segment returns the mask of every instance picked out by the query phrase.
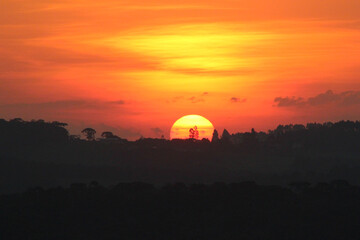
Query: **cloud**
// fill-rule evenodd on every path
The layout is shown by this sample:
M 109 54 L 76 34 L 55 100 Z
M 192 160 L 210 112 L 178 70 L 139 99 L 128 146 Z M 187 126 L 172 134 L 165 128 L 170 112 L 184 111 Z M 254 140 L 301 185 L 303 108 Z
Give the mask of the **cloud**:
M 89 107 L 93 108 L 99 104 L 97 101 L 76 100 L 60 100 L 58 101 L 45 102 L 33 103 L 19 103 L 2 105 L 3 108 L 16 108 L 20 109 L 27 108 L 32 108 L 51 109 L 59 109 L 74 108 L 78 108 Z
M 304 105 L 305 103 L 303 98 L 299 97 L 300 98 L 292 97 L 278 97 L 274 99 L 274 102 L 278 104 L 276 105 L 279 107 L 286 107 L 297 106 Z
M 350 91 L 346 92 L 343 92 L 342 95 L 342 104 L 347 105 L 351 105 L 360 104 L 360 91 Z
M 206 101 L 202 98 L 200 97 L 196 97 L 194 96 L 188 99 L 188 100 L 192 102 L 193 103 L 197 103 Z
M 151 131 L 158 137 L 164 134 L 164 131 L 161 129 L 157 127 L 155 128 L 151 128 Z
M 192 102 L 193 103 L 205 102 L 205 96 L 206 98 L 209 94 L 209 92 L 204 92 L 198 96 L 193 96 L 187 99 L 188 100 Z
M 313 106 L 331 103 L 334 103 L 345 106 L 359 104 L 360 102 L 360 91 L 348 91 L 337 94 L 330 90 L 326 92 L 318 95 L 314 97 L 308 99 L 308 103 Z
M 332 104 L 339 106 L 350 106 L 360 104 L 360 91 L 347 91 L 339 93 L 335 93 L 331 90 L 329 90 L 324 93 L 321 93 L 313 97 L 311 97 L 306 100 L 301 97 L 278 97 L 274 99 L 277 107 L 290 107 L 311 106 L 318 106 Z
M 88 100 L 84 99 L 76 100 L 63 100 L 47 102 L 29 103 L 0 104 L 0 110 L 5 118 L 21 117 L 25 119 L 33 119 L 38 118 L 58 120 L 59 119 L 69 121 L 69 119 L 75 120 L 76 119 L 82 119 L 86 118 L 89 120 L 101 115 L 103 119 L 104 117 L 110 118 L 116 112 L 121 112 L 123 116 L 126 115 L 135 115 L 139 113 L 126 104 L 123 100 L 113 101 Z
M 18 109 L 26 108 L 30 108 L 53 109 L 57 110 L 62 109 L 75 109 L 79 108 L 94 109 L 101 109 L 106 107 L 110 107 L 110 105 L 122 105 L 126 103 L 123 100 L 111 101 L 87 100 L 61 100 L 57 101 L 46 102 L 34 103 L 22 103 L 10 104 L 0 105 L 3 108 L 20 108 Z
M 194 103 L 205 102 L 205 96 L 206 98 L 209 94 L 208 92 L 204 92 L 202 93 L 197 96 L 186 97 L 182 96 L 173 97 L 171 101 L 167 101 L 168 103 L 171 102 L 176 103 L 174 102 L 187 101 L 191 101 L 189 102 Z
M 230 98 L 230 101 L 233 103 L 243 103 L 247 101 L 247 99 L 243 98 L 234 97 Z

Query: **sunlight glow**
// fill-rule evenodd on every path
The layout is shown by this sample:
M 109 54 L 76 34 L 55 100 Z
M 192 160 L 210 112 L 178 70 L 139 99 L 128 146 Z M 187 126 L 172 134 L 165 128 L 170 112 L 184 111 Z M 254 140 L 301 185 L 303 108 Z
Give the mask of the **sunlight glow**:
M 170 139 L 186 139 L 190 138 L 189 135 L 189 130 L 196 127 L 199 134 L 198 138 L 196 139 L 200 140 L 204 138 L 211 140 L 214 129 L 214 127 L 212 123 L 207 119 L 199 115 L 188 115 L 182 117 L 176 121 L 173 125 L 171 129 L 170 135 Z

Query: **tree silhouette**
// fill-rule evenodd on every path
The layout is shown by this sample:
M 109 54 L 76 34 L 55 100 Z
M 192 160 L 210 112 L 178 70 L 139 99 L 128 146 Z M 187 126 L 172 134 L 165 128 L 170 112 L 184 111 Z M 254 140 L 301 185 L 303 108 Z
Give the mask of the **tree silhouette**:
M 55 121 L 51 122 L 52 125 L 56 127 L 65 127 L 69 125 L 66 123 L 61 122 L 57 121 Z
M 69 138 L 71 141 L 76 141 L 80 140 L 80 135 L 70 135 Z
M 225 129 L 224 130 L 222 134 L 221 139 L 223 142 L 229 143 L 230 141 L 231 136 L 229 132 Z
M 211 142 L 218 142 L 219 140 L 219 135 L 217 130 L 215 128 L 213 133 Z
M 24 123 L 24 120 L 21 118 L 13 118 L 15 119 L 11 119 L 10 122 L 20 123 Z
M 102 137 L 106 139 L 115 138 L 116 136 L 111 132 L 104 132 L 101 134 L 101 138 Z
M 190 128 L 189 133 L 189 138 L 192 139 L 198 139 L 199 137 L 199 131 L 197 130 L 197 126 L 194 126 L 194 128 Z
M 88 141 L 95 140 L 95 138 L 96 130 L 95 130 L 91 128 L 86 128 L 80 132 L 85 136 Z

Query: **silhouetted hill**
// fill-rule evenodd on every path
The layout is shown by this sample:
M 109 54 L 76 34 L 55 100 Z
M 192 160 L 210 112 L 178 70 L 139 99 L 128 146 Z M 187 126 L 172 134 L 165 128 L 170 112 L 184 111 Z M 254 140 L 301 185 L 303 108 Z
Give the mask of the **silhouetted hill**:
M 69 189 L 60 187 L 50 189 L 34 188 L 22 194 L 0 196 L 0 238 L 5 239 L 52 240 L 61 239 L 150 239 L 202 239 L 206 240 L 253 239 L 275 240 L 332 239 L 343 240 L 360 238 L 360 188 L 349 184 L 345 181 L 334 181 L 330 183 L 322 183 L 311 185 L 302 182 L 292 183 L 292 189 L 273 186 L 260 186 L 252 182 L 244 182 L 227 184 L 219 182 L 209 185 L 176 183 L 159 188 L 147 183 L 121 183 L 109 188 L 101 186 L 96 181 L 89 184 L 72 184 Z
M 113 184 L 120 181 L 125 182 L 141 181 L 159 185 L 176 182 L 195 183 L 203 183 L 243 181 L 255 181 L 261 184 L 275 184 L 284 186 L 293 181 L 321 182 L 336 179 L 344 179 L 353 184 L 360 184 L 360 122 L 344 121 L 333 123 L 279 126 L 274 130 L 267 132 L 256 132 L 253 128 L 251 132 L 231 134 L 226 133 L 214 141 L 189 139 L 185 140 L 174 140 L 142 138 L 134 142 L 123 139 L 109 132 L 102 133 L 100 138 L 95 137 L 96 130 L 88 128 L 83 132 L 89 141 L 73 135 L 69 136 L 65 123 L 55 122 L 48 123 L 42 120 L 29 122 L 18 119 L 8 121 L 0 119 L 0 193 L 19 192 L 35 186 L 52 187 L 59 185 L 67 185 L 73 182 L 97 180 L 107 185 Z

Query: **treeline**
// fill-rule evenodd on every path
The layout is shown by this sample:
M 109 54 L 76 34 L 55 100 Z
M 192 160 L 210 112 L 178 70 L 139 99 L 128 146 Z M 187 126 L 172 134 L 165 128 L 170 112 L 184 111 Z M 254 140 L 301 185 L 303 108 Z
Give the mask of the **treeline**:
M 249 132 L 243 133 L 229 134 L 225 129 L 219 142 L 228 143 L 232 145 L 237 145 L 249 150 L 258 150 L 259 148 L 276 149 L 286 151 L 307 150 L 320 151 L 324 150 L 329 151 L 336 151 L 334 150 L 344 151 L 348 150 L 353 151 L 360 151 L 360 121 L 340 121 L 335 123 L 330 122 L 322 123 L 309 123 L 305 126 L 300 124 L 280 125 L 274 130 L 269 130 L 267 133 L 263 132 L 257 132 L 253 129 Z
M 339 239 L 343 240 L 360 238 L 360 188 L 339 180 L 328 183 L 311 184 L 301 182 L 294 183 L 289 187 L 261 186 L 251 182 L 245 182 L 226 184 L 220 182 L 208 185 L 198 184 L 187 185 L 179 183 L 158 187 L 145 183 L 121 183 L 111 187 L 104 187 L 95 182 L 88 184 L 72 184 L 69 189 L 60 187 L 50 189 L 34 188 L 22 194 L 0 196 L 0 239 L 54 239 L 105 239 L 175 239 L 227 239 L 241 239 L 250 240 L 255 239 L 298 240 Z
M 10 145 L 48 144 L 52 144 L 67 143 L 69 140 L 69 134 L 65 127 L 69 124 L 53 121 L 55 122 L 46 122 L 42 120 L 25 121 L 20 118 L 16 118 L 8 121 L 0 118 L 0 143 Z
M 5 145 L 13 145 L 56 144 L 60 144 L 83 141 L 119 143 L 123 144 L 134 145 L 141 147 L 161 148 L 176 147 L 187 147 L 191 148 L 196 144 L 199 146 L 209 144 L 211 141 L 212 146 L 226 147 L 229 150 L 240 150 L 249 152 L 263 150 L 270 150 L 293 151 L 305 149 L 314 150 L 335 150 L 346 151 L 344 150 L 356 151 L 360 150 L 360 121 L 342 121 L 334 123 L 328 122 L 322 124 L 318 123 L 309 123 L 305 126 L 300 124 L 280 125 L 275 129 L 267 132 L 258 132 L 253 129 L 249 132 L 231 134 L 225 129 L 221 135 L 215 130 L 211 140 L 205 139 L 200 140 L 194 139 L 183 140 L 175 139 L 171 141 L 163 139 L 141 138 L 134 142 L 130 142 L 108 131 L 102 133 L 98 139 L 96 136 L 96 130 L 92 128 L 85 128 L 80 135 L 70 135 L 66 128 L 67 124 L 59 122 L 46 122 L 42 120 L 24 121 L 19 118 L 7 121 L 0 118 L 0 144 Z
M 335 179 L 345 179 L 353 184 L 360 185 L 360 141 L 359 122 L 345 121 L 334 123 L 280 126 L 266 133 L 253 130 L 249 132 L 232 134 L 225 130 L 221 135 L 215 132 L 212 141 L 205 139 L 169 140 L 163 139 L 141 138 L 135 141 L 128 141 L 109 132 L 102 133 L 98 138 L 95 129 L 86 128 L 82 137 L 69 135 L 64 122 L 24 121 L 18 118 L 8 121 L 0 119 L 0 193 L 9 193 L 20 192 L 35 186 L 51 187 L 79 181 L 86 182 L 94 179 L 108 185 L 120 182 L 128 182 L 139 181 L 157 184 L 180 182 L 193 183 L 233 182 L 250 180 L 263 184 L 285 185 L 293 181 L 323 182 Z

